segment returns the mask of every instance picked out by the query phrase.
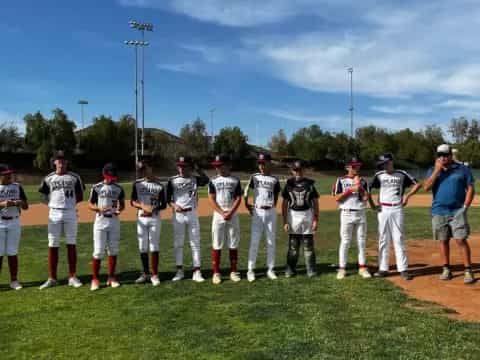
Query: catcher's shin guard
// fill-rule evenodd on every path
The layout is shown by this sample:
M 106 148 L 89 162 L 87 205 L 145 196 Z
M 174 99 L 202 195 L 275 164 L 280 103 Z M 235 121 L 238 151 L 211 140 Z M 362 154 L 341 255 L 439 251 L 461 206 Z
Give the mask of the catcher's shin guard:
M 314 246 L 314 239 L 312 234 L 308 234 L 310 235 L 302 235 L 304 248 L 305 264 L 307 269 L 307 273 L 312 274 L 316 272 L 316 258 Z
M 290 269 L 294 272 L 296 271 L 296 267 L 298 262 L 299 251 L 300 239 L 301 235 L 293 234 L 289 234 L 289 239 L 287 257 L 287 263 Z

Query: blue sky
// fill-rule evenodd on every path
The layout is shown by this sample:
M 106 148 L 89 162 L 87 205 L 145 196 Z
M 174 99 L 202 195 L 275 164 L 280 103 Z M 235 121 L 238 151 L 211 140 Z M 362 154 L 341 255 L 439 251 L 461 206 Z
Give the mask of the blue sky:
M 46 114 L 56 107 L 61 107 L 80 125 L 79 98 L 86 98 L 90 103 L 86 110 L 87 124 L 95 115 L 106 114 L 114 116 L 134 112 L 133 49 L 124 47 L 123 41 L 139 39 L 141 35 L 128 27 L 128 20 L 133 19 L 153 23 L 156 31 L 146 34 L 151 46 L 146 50 L 146 125 L 160 127 L 175 133 L 185 124 L 200 116 L 210 128 L 209 109 L 215 108 L 214 127 L 239 125 L 253 143 L 265 144 L 273 133 L 281 127 L 290 135 L 298 128 L 316 123 L 326 131 L 349 131 L 349 82 L 347 67 L 354 67 L 355 126 L 371 124 L 391 129 L 405 128 L 420 129 L 429 123 L 444 127 L 453 116 L 477 117 L 480 107 L 480 48 L 477 37 L 480 20 L 480 4 L 470 0 L 423 2 L 425 1 L 285 0 L 91 0 L 76 1 L 44 0 L 1 1 L 0 10 L 0 37 L 2 44 L 0 55 L 0 123 L 13 120 L 19 124 L 26 113 L 39 110 Z

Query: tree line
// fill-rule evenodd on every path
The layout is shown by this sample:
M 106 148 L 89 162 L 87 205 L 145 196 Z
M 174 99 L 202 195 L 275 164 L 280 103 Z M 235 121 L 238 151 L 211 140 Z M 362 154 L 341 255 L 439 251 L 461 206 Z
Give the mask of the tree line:
M 77 131 L 75 123 L 62 109 L 53 109 L 51 116 L 47 117 L 40 112 L 30 113 L 23 118 L 25 125 L 25 134 L 21 133 L 13 123 L 0 124 L 0 152 L 31 152 L 36 155 L 32 165 L 42 170 L 50 168 L 50 157 L 55 149 L 65 149 L 68 155 L 73 156 L 79 167 L 97 167 L 108 161 L 114 161 L 124 168 L 130 168 L 134 154 L 134 118 L 127 114 L 115 120 L 111 116 L 101 115 L 94 118 L 91 126 Z M 401 166 L 409 168 L 430 166 L 434 161 L 436 145 L 446 142 L 444 131 L 439 127 L 434 125 L 426 127 L 419 131 L 407 129 L 392 131 L 372 125 L 358 128 L 353 138 L 343 133 L 334 133 L 323 130 L 316 124 L 301 128 L 288 137 L 282 129 L 272 135 L 266 148 L 277 158 L 287 161 L 292 158 L 302 158 L 318 169 L 342 168 L 347 156 L 356 155 L 367 165 L 373 166 L 378 155 L 384 152 L 392 152 Z M 170 163 L 181 154 L 189 153 L 199 162 L 205 165 L 214 152 L 231 154 L 233 162 L 252 166 L 255 155 L 260 149 L 249 144 L 247 135 L 238 127 L 223 127 L 213 138 L 208 132 L 204 121 L 198 118 L 182 127 L 178 136 L 173 135 L 159 129 L 145 129 L 145 151 L 161 162 Z M 474 168 L 480 166 L 480 124 L 476 119 L 469 120 L 462 117 L 452 119 L 447 130 L 459 151 L 460 160 L 468 161 Z

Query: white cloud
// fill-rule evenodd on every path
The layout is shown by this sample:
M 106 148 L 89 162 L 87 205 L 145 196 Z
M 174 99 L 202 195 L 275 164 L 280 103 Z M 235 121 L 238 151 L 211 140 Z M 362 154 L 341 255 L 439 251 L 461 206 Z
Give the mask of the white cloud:
M 346 116 L 342 117 L 337 115 L 329 115 L 325 116 L 319 115 L 311 115 L 303 113 L 282 110 L 274 109 L 260 110 L 261 112 L 274 117 L 292 121 L 304 123 L 318 123 L 325 126 L 330 127 L 340 121 L 344 120 Z
M 393 114 L 391 115 L 402 114 L 423 115 L 433 112 L 433 108 L 429 106 L 405 105 L 396 105 L 392 106 L 386 105 L 376 105 L 370 107 L 370 110 L 386 114 Z
M 204 45 L 196 44 L 180 44 L 179 47 L 192 53 L 200 55 L 201 58 L 207 62 L 215 64 L 220 63 L 224 61 L 226 56 L 226 51 L 222 48 Z
M 480 25 L 480 8 L 477 2 L 470 0 L 423 2 L 386 0 L 381 2 L 370 0 L 360 2 L 352 0 L 204 0 L 200 2 L 196 0 L 117 0 L 125 6 L 153 7 L 183 15 L 202 21 L 226 26 L 243 28 L 290 21 L 301 26 L 279 28 L 245 32 L 240 31 L 237 35 L 244 42 L 236 48 L 222 48 L 204 44 L 184 45 L 185 49 L 199 54 L 209 63 L 231 62 L 236 65 L 242 62 L 300 88 L 321 92 L 346 92 L 350 89 L 346 67 L 354 66 L 354 89 L 356 93 L 382 98 L 386 97 L 409 98 L 419 94 L 429 94 L 476 95 L 480 90 L 480 82 L 476 81 L 480 75 L 480 49 L 477 45 L 477 30 Z M 304 15 L 318 18 L 308 26 L 296 19 Z M 421 110 L 413 112 L 420 115 Z
M 167 71 L 176 72 L 180 72 L 192 74 L 198 73 L 198 69 L 195 63 L 161 63 L 156 65 L 158 69 Z

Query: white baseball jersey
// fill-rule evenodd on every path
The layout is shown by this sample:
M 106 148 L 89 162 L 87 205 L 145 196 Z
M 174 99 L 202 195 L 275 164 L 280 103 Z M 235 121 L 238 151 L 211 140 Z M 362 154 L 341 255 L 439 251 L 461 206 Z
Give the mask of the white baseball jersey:
M 210 180 L 208 188 L 208 194 L 216 194 L 216 201 L 219 206 L 224 210 L 229 210 L 233 206 L 234 200 L 238 197 L 242 196 L 242 192 L 241 185 L 239 178 L 229 175 L 231 176 L 217 176 Z
M 189 208 L 194 209 L 197 207 L 198 186 L 204 186 L 208 184 L 209 180 L 208 176 L 199 176 L 183 177 L 179 175 L 170 178 L 167 184 L 167 202 L 173 202 L 178 205 L 185 209 Z
M 157 216 L 161 210 L 166 208 L 166 194 L 164 185 L 157 179 L 149 180 L 145 178 L 141 178 L 136 181 L 133 185 L 132 190 L 131 200 L 134 201 L 139 202 L 145 205 L 152 206 L 153 211 L 153 215 Z M 139 209 L 138 214 L 140 217 L 143 213 L 143 210 Z
M 251 176 L 249 183 L 245 189 L 245 195 L 243 196 L 247 197 L 250 189 L 254 190 L 253 202 L 256 207 L 275 207 L 275 201 L 277 198 L 280 191 L 280 184 L 278 178 L 274 176 L 268 175 L 262 175 L 261 173 L 257 173 Z
M 417 183 L 416 179 L 403 170 L 394 170 L 391 174 L 384 170 L 376 173 L 370 185 L 371 188 L 379 188 L 379 200 L 380 204 L 398 205 L 402 203 L 404 193 L 405 189 Z
M 116 183 L 111 183 L 109 184 L 102 182 L 96 184 L 92 187 L 90 195 L 89 202 L 96 205 L 101 208 L 110 208 L 110 211 L 105 212 L 105 215 L 110 216 L 114 214 L 119 207 L 119 201 L 124 200 L 125 196 L 124 190 L 120 185 Z M 104 217 L 99 213 L 97 213 L 97 219 Z
M 39 192 L 48 197 L 48 206 L 53 209 L 71 210 L 75 209 L 77 202 L 83 200 L 83 195 L 84 187 L 80 177 L 75 173 L 71 172 L 67 172 L 63 174 L 58 174 L 53 172 L 45 177 L 40 187 Z
M 361 210 L 365 208 L 365 203 L 360 192 L 354 192 L 340 202 L 339 207 L 341 209 Z M 348 176 L 338 177 L 333 187 L 332 192 L 333 195 L 337 195 L 342 193 L 349 189 L 354 185 L 353 181 L 353 177 Z M 368 186 L 367 182 L 363 179 L 361 179 L 361 185 L 364 190 L 368 192 Z
M 15 182 L 5 185 L 0 185 L 0 202 L 9 201 L 16 201 L 18 200 L 27 201 L 25 193 L 21 185 Z M 12 206 L 5 208 L 0 208 L 0 217 L 13 218 L 20 216 L 20 209 L 16 206 Z

